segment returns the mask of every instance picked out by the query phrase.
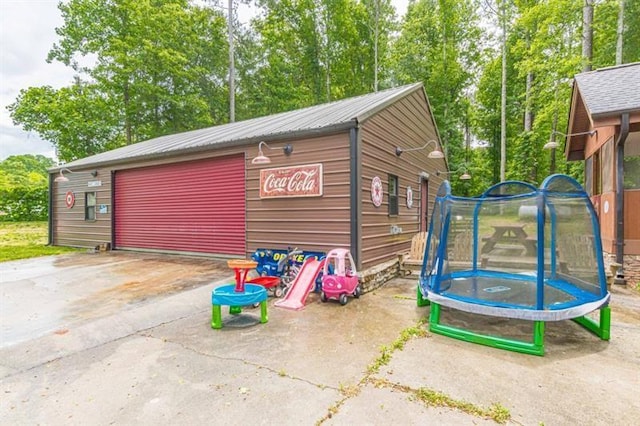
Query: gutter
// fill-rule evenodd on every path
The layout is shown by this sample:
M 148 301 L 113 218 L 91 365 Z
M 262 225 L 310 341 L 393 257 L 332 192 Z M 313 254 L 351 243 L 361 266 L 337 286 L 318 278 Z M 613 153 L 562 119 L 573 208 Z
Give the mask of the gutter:
M 624 277 L 624 211 L 624 148 L 625 142 L 629 133 L 629 113 L 625 113 L 621 115 L 621 122 L 620 133 L 616 145 L 617 150 L 616 157 L 616 164 L 617 168 L 616 179 L 616 239 L 615 243 L 616 249 L 616 262 L 621 265 L 614 280 L 615 284 L 625 284 Z

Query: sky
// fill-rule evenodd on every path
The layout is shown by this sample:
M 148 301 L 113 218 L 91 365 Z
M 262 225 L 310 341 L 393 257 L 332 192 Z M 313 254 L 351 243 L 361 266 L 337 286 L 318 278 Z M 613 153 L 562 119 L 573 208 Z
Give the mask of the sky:
M 60 12 L 57 7 L 59 0 L 0 0 L 0 162 L 11 155 L 30 154 L 41 154 L 56 159 L 54 147 L 48 142 L 43 140 L 34 132 L 26 132 L 18 126 L 14 126 L 6 107 L 15 101 L 21 90 L 31 87 L 49 86 L 59 88 L 70 85 L 74 74 L 72 69 L 58 62 L 47 63 L 46 58 L 49 51 L 58 38 L 55 32 L 55 27 L 61 27 L 63 23 Z M 400 16 L 404 15 L 409 0 L 391 0 Z M 240 11 L 240 17 L 252 15 L 250 11 Z

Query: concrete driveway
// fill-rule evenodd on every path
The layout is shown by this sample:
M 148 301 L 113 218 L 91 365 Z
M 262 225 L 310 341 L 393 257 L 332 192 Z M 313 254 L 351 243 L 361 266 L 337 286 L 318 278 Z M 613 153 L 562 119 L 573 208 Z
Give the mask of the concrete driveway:
M 341 307 L 338 303 L 321 303 L 317 295 L 311 294 L 303 311 L 277 309 L 269 300 L 269 323 L 257 324 L 258 310 L 246 309 L 236 322 L 224 311 L 224 328 L 211 330 L 211 290 L 230 279 L 225 265 L 210 260 L 114 252 L 96 255 L 81 254 L 2 264 L 2 325 L 5 329 L 5 308 L 16 303 L 20 286 L 45 287 L 37 301 L 22 300 L 24 324 L 11 318 L 13 342 L 0 348 L 0 417 L 4 424 L 100 425 L 107 424 L 226 424 L 443 424 L 460 425 L 495 424 L 495 418 L 514 425 L 566 425 L 635 424 L 640 416 L 640 294 L 620 287 L 612 290 L 612 339 L 605 343 L 570 321 L 547 324 L 545 357 L 528 356 L 458 341 L 429 333 L 422 324 L 430 309 L 415 307 L 415 279 L 392 279 L 383 287 Z M 509 335 L 526 333 L 531 324 L 495 318 L 457 315 L 457 320 L 481 330 L 496 330 Z M 56 326 L 30 326 L 29 318 L 51 299 L 57 307 L 49 314 Z M 90 301 L 93 295 L 111 306 L 95 315 L 101 304 Z M 57 261 L 64 273 L 45 276 Z M 166 291 L 157 292 L 145 283 L 167 284 Z M 101 284 L 86 290 L 96 278 Z M 19 331 L 31 327 L 30 333 Z
M 170 295 L 228 278 L 232 281 L 233 275 L 224 261 L 205 258 L 115 251 L 98 253 L 75 253 L 66 255 L 37 258 L 21 261 L 0 263 L 0 281 L 2 285 L 2 322 L 0 330 L 0 347 L 4 347 L 53 333 L 64 334 L 85 323 L 100 318 L 121 314 Z

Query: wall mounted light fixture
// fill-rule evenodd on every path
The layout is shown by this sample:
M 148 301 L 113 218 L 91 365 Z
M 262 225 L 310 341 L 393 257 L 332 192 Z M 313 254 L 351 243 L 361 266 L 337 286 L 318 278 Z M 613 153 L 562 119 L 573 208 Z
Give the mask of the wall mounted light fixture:
M 596 129 L 589 131 L 570 134 L 565 134 L 561 132 L 557 131 L 552 131 L 549 142 L 546 143 L 543 147 L 543 149 L 556 149 L 559 147 L 559 143 L 555 140 L 554 136 L 557 134 L 567 137 L 585 135 L 593 136 L 597 133 Z
M 437 170 L 436 173 L 437 176 L 451 174 L 457 173 L 463 170 L 464 170 L 464 173 L 458 177 L 461 180 L 470 180 L 471 176 L 468 172 L 465 166 L 462 166 L 457 169 L 453 171 L 441 171 Z
M 271 150 L 278 149 L 283 149 L 284 154 L 288 156 L 293 152 L 293 147 L 291 144 L 287 144 L 281 147 L 275 148 L 270 147 L 266 142 L 262 141 L 259 143 L 258 150 L 259 148 L 258 156 L 252 159 L 251 164 L 267 164 L 271 163 L 270 158 L 263 154 L 263 146 Z
M 69 180 L 65 175 L 64 177 L 63 171 L 65 171 L 69 173 L 75 173 L 73 172 L 67 168 L 61 168 L 59 172 L 59 176 L 57 176 L 54 180 L 54 182 L 62 183 L 70 181 Z
M 98 175 L 98 171 L 96 170 L 91 171 L 90 173 L 92 177 L 96 177 Z
M 428 154 L 428 158 L 435 159 L 441 159 L 445 157 L 444 153 L 438 149 L 438 142 L 435 140 L 429 140 L 425 145 L 421 147 L 411 148 L 402 148 L 397 146 L 395 149 L 396 156 L 400 157 L 403 152 L 407 152 L 421 150 L 427 148 L 431 143 L 435 144 L 435 148 Z

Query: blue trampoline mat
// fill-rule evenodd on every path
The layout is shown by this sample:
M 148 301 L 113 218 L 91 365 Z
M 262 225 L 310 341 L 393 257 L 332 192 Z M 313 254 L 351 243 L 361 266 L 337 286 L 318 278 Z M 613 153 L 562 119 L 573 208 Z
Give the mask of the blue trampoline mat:
M 535 274 L 495 274 L 484 271 L 477 275 L 466 272 L 453 274 L 443 277 L 439 294 L 445 297 L 462 301 L 466 303 L 513 309 L 537 309 L 537 279 Z M 582 290 L 571 283 L 560 279 L 550 280 L 545 278 L 544 285 L 542 310 L 559 310 L 594 302 L 601 299 L 601 295 Z

